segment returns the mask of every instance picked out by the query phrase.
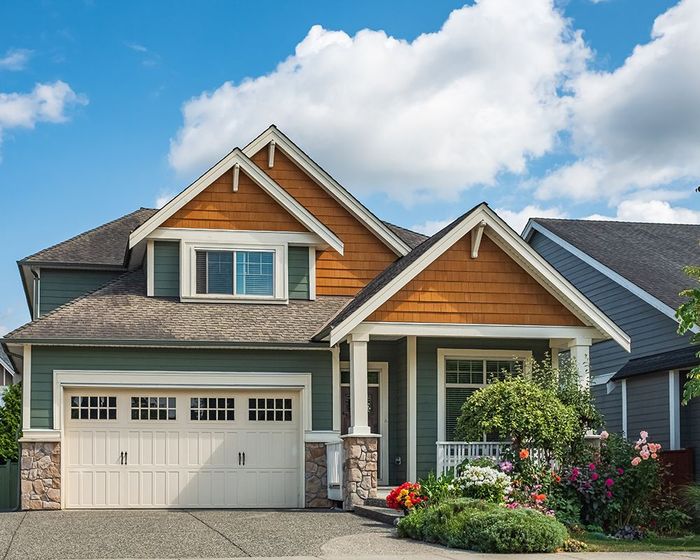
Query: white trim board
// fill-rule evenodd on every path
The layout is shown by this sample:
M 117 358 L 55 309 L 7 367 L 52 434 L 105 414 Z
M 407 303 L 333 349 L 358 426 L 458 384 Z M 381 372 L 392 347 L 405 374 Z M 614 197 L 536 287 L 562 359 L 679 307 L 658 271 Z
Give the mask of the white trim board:
M 540 233 L 564 249 L 645 302 L 665 315 L 677 322 L 675 310 L 637 285 L 584 252 L 555 234 L 542 225 L 530 219 L 523 232 L 522 236 L 528 243 L 534 231 Z M 699 327 L 694 327 L 691 331 L 696 333 L 700 331 Z
M 589 327 L 526 325 L 474 324 L 448 323 L 411 323 L 389 322 L 363 322 L 353 330 L 353 334 L 365 334 L 373 337 L 384 336 L 390 336 L 401 337 L 409 335 L 425 337 L 464 337 L 483 338 L 552 339 L 599 338 L 600 334 L 595 328 Z
M 590 338 L 601 339 L 613 339 L 628 352 L 630 351 L 630 337 L 603 313 L 495 214 L 486 204 L 482 203 L 469 213 L 454 227 L 418 258 L 407 266 L 347 318 L 331 330 L 330 339 L 331 346 L 345 338 L 359 326 L 374 310 L 387 301 L 403 287 L 473 229 L 484 222 L 487 228 L 484 233 L 530 274 L 544 288 L 585 324 L 592 326 L 598 331 L 599 335 Z
M 528 364 L 532 359 L 532 351 L 528 350 L 473 349 L 447 348 L 437 348 L 437 441 L 442 442 L 446 441 L 446 417 L 445 413 L 446 391 L 446 373 L 445 368 L 446 360 L 450 358 L 461 358 L 487 360 L 492 359 L 512 360 L 510 359 L 523 360 L 527 372 Z M 484 385 L 478 383 L 478 387 L 483 387 Z
M 210 185 L 218 178 L 230 169 L 236 164 L 261 188 L 311 232 L 315 233 L 325 241 L 329 246 L 342 255 L 344 250 L 343 242 L 311 213 L 251 161 L 238 147 L 237 147 L 178 195 L 172 199 L 162 208 L 133 232 L 129 238 L 129 249 L 145 239 L 161 224 Z
M 251 157 L 273 140 L 276 148 L 280 150 L 296 164 L 315 182 L 374 234 L 388 247 L 399 256 L 404 256 L 412 249 L 404 242 L 380 220 L 375 216 L 324 170 L 278 129 L 275 125 L 271 126 L 241 150 L 246 156 Z

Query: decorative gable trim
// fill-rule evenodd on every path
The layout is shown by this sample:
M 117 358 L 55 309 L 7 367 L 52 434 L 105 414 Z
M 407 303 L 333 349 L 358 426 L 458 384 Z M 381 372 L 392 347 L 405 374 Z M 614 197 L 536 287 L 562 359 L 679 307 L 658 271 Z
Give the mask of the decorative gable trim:
M 522 236 L 528 244 L 535 232 L 540 233 L 611 280 L 627 290 L 651 306 L 670 318 L 677 322 L 675 310 L 637 285 L 603 264 L 591 256 L 555 234 L 541 224 L 537 223 L 534 219 L 530 219 L 523 232 Z M 691 332 L 698 332 L 698 328 L 694 327 Z
M 344 250 L 343 242 L 314 216 L 279 185 L 253 163 L 239 148 L 236 148 L 178 195 L 171 200 L 160 210 L 132 233 L 129 238 L 129 247 L 132 248 L 151 234 L 165 221 L 209 186 L 218 178 L 230 169 L 237 165 L 262 189 L 310 231 L 316 234 L 333 249 L 342 255 Z
M 276 127 L 274 124 L 242 149 L 244 153 L 250 158 L 271 142 L 302 169 L 306 174 L 366 227 L 398 256 L 404 256 L 412 249 L 334 179 Z M 274 161 L 270 157 L 270 162 Z M 274 150 L 269 153 L 273 154 Z
M 481 204 L 459 221 L 434 245 L 418 258 L 403 269 L 349 316 L 331 330 L 330 337 L 331 346 L 341 341 L 364 321 L 370 314 L 394 295 L 404 286 L 463 237 L 483 222 L 494 235 L 490 236 L 493 241 L 530 274 L 549 292 L 586 325 L 592 326 L 605 338 L 613 339 L 629 352 L 630 348 L 630 339 L 623 331 L 584 296 L 508 226 L 485 204 Z

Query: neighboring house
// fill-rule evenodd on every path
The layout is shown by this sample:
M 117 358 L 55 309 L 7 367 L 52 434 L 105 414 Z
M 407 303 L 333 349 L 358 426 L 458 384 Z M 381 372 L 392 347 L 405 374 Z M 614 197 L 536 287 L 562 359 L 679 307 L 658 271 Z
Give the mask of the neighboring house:
M 684 299 L 678 293 L 692 286 L 693 281 L 683 273 L 683 266 L 700 264 L 700 225 L 689 225 L 533 218 L 522 235 L 535 250 L 631 337 L 631 355 L 607 341 L 594 344 L 590 355 L 592 390 L 609 430 L 623 433 L 632 438 L 637 438 L 641 429 L 648 431 L 653 440 L 661 443 L 666 450 L 694 448 L 696 479 L 700 473 L 700 399 L 693 399 L 687 407 L 680 404 L 686 372 L 700 361 L 695 355 L 699 348 L 690 345 L 690 335 L 679 336 L 675 310 Z
M 530 357 L 542 358 L 553 345 L 566 345 L 583 370 L 587 369 L 589 345 L 600 340 L 629 349 L 629 337 L 568 282 L 483 203 L 429 238 L 379 220 L 273 125 L 244 148 L 235 149 L 159 210 L 141 209 L 18 262 L 33 320 L 1 341 L 21 360 L 24 378 L 22 507 L 26 508 L 279 507 L 326 506 L 340 498 L 348 509 L 375 492 L 377 484 L 394 484 L 426 475 L 449 453 L 460 404 L 490 376 Z
M 16 377 L 16 373 L 10 359 L 4 351 L 0 345 L 0 386 L 5 387 L 17 382 Z

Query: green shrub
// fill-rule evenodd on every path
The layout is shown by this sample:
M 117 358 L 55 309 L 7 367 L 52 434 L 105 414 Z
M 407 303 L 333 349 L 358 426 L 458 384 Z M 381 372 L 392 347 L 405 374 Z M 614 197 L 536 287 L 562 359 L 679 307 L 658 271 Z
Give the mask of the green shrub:
M 15 384 L 7 387 L 3 396 L 3 403 L 0 407 L 0 462 L 5 462 L 18 459 L 19 455 L 19 450 L 18 439 L 21 427 L 22 391 L 21 384 Z
M 449 499 L 455 497 L 453 489 L 451 485 L 453 477 L 449 475 L 443 475 L 438 477 L 431 471 L 427 476 L 419 481 L 421 488 L 421 496 L 427 498 L 427 505 L 437 504 Z
M 554 518 L 533 510 L 521 508 L 512 509 L 479 500 L 459 499 L 415 511 L 399 521 L 398 528 L 399 536 L 443 544 L 451 547 L 492 553 L 552 552 L 562 546 L 568 535 L 565 527 Z
M 700 532 L 700 484 L 692 484 L 683 488 L 681 492 L 681 497 L 686 510 L 693 520 L 693 525 L 697 533 Z
M 664 535 L 673 536 L 677 536 L 685 534 L 693 519 L 684 512 L 677 509 L 672 508 L 657 512 L 655 520 L 655 527 L 657 532 Z

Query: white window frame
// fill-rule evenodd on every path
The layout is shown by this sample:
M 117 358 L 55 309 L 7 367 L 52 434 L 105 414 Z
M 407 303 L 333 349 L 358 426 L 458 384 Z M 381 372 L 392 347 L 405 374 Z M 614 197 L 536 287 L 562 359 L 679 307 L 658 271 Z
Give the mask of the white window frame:
M 451 359 L 494 360 L 505 361 L 509 360 L 522 361 L 524 365 L 524 373 L 528 374 L 531 368 L 532 350 L 510 350 L 464 349 L 438 348 L 437 353 L 437 393 L 438 397 L 437 410 L 438 417 L 437 442 L 444 442 L 446 438 L 446 390 L 448 386 L 446 382 L 446 360 Z M 480 388 L 486 385 L 487 381 L 485 378 L 483 384 L 448 384 L 453 387 L 470 388 Z
M 262 244 L 219 242 L 210 241 L 205 243 L 194 243 L 186 242 L 181 244 L 181 301 L 230 302 L 240 303 L 245 302 L 258 303 L 263 302 L 286 303 L 288 298 L 287 271 L 287 244 Z M 258 295 L 236 294 L 236 252 L 269 252 L 273 253 L 273 295 Z M 196 254 L 200 251 L 233 252 L 233 294 L 199 294 L 196 290 Z

